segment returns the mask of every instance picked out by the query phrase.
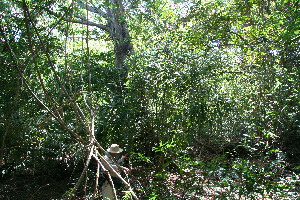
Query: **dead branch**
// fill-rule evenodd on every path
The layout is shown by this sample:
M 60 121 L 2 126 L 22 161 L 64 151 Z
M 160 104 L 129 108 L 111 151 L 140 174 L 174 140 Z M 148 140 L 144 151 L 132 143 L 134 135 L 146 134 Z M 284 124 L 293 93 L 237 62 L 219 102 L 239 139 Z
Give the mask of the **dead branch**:
M 97 152 L 97 155 L 101 160 L 102 161 L 108 166 L 110 171 L 117 175 L 117 176 L 124 184 L 128 189 L 133 197 L 134 199 L 138 200 L 138 199 L 131 187 L 129 183 L 125 180 L 123 178 L 118 172 L 114 170 L 112 166 Z M 97 147 L 100 146 L 98 142 L 96 140 L 95 143 Z M 116 166 L 120 168 L 120 166 L 119 165 L 114 163 Z M 105 151 L 107 155 L 109 154 Z M 112 161 L 114 162 L 113 158 Z M 102 146 L 101 148 L 103 149 Z M 109 157 L 110 159 L 110 156 Z
M 68 199 L 70 199 L 72 195 L 76 192 L 80 185 L 86 172 L 87 172 L 88 167 L 93 154 L 94 149 L 94 145 L 92 144 L 89 152 L 88 157 L 85 164 L 84 170 L 82 172 L 80 177 L 72 190 L 67 198 Z

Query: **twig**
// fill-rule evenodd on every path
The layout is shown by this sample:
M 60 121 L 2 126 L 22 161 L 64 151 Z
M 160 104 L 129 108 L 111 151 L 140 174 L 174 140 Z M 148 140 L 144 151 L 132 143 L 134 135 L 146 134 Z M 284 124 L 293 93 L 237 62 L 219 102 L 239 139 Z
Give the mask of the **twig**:
M 117 197 L 116 192 L 113 181 L 112 180 L 110 173 L 107 173 L 108 177 L 109 177 L 109 181 L 112 186 L 114 196 L 116 200 L 118 200 Z
M 51 184 L 47 184 L 45 185 L 40 187 L 34 192 L 35 193 L 31 195 L 30 200 L 32 200 L 35 194 L 41 189 L 45 187 L 50 185 Z
M 95 184 L 94 195 L 96 195 L 100 192 L 98 192 L 99 179 L 100 175 L 100 171 L 101 163 L 97 160 L 98 158 L 94 156 L 95 154 L 94 152 L 93 156 L 97 161 L 97 165 L 96 176 Z
M 89 155 L 86 161 L 84 170 L 82 171 L 81 175 L 76 184 L 68 196 L 67 199 L 71 199 L 69 198 L 76 192 L 79 187 L 84 176 L 87 171 L 91 158 L 93 154 L 94 149 L 94 145 L 91 145 L 91 149 L 90 150 Z

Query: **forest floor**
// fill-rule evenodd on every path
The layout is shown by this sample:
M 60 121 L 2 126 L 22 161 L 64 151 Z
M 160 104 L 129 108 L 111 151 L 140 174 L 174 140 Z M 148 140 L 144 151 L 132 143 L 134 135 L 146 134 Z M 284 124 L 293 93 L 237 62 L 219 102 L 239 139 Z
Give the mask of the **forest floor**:
M 184 176 L 174 173 L 167 173 L 165 181 L 159 184 L 155 183 L 155 180 L 149 181 L 147 185 L 147 180 L 143 180 L 142 176 L 138 178 L 140 178 L 140 185 L 144 185 L 143 189 L 139 187 L 140 191 L 147 190 L 147 187 L 155 185 L 158 187 L 163 188 L 163 191 L 168 191 L 164 199 L 177 200 L 226 200 L 238 200 L 236 199 L 243 200 L 300 200 L 300 194 L 299 185 L 296 187 L 289 187 L 282 190 L 251 192 L 247 193 L 245 190 L 245 184 L 241 181 L 242 182 L 236 182 L 234 187 L 222 186 L 222 178 L 218 179 L 205 177 L 201 175 L 193 174 L 187 174 Z M 147 200 L 150 198 L 142 197 L 139 199 Z M 300 180 L 297 182 L 300 183 Z M 241 189 L 242 186 L 244 189 Z
M 203 200 L 226 199 L 253 199 L 276 200 L 296 200 L 300 199 L 296 194 L 296 192 L 293 188 L 287 189 L 285 194 L 281 192 L 280 194 L 273 193 L 257 194 L 249 194 L 246 196 L 240 195 L 237 193 L 231 193 L 229 197 L 225 195 L 228 194 L 228 188 L 219 186 L 219 180 L 198 179 L 195 183 L 187 184 L 183 182 L 192 177 L 183 177 L 176 174 L 169 173 L 164 182 L 155 182 L 155 180 L 146 180 L 146 176 L 134 177 L 139 179 L 139 181 L 135 181 L 133 187 L 137 187 L 145 190 L 145 192 L 156 184 L 159 188 L 161 185 L 163 190 L 169 190 L 166 193 L 166 199 L 179 200 Z M 58 177 L 40 174 L 33 175 L 15 175 L 8 179 L 0 180 L 0 199 L 7 200 L 47 200 L 62 199 L 62 196 L 73 186 L 68 183 L 70 182 L 69 178 L 58 178 Z M 144 197 L 140 196 L 140 199 L 151 199 L 145 196 Z M 93 199 L 81 197 L 76 199 Z M 177 187 L 180 182 L 182 187 Z
M 10 178 L 0 181 L 0 199 L 7 200 L 44 200 L 57 199 L 61 199 L 62 195 L 67 191 L 69 187 L 66 180 L 58 180 L 51 176 L 37 175 L 16 175 Z

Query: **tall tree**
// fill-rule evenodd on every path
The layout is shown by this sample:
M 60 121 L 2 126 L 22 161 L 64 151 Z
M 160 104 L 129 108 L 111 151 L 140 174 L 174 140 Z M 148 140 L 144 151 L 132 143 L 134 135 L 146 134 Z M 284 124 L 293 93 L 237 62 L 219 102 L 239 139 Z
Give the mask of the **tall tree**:
M 114 48 L 115 62 L 115 66 L 119 71 L 118 75 L 120 80 L 119 86 L 121 90 L 122 88 L 126 80 L 129 68 L 129 65 L 125 63 L 126 58 L 133 54 L 133 46 L 131 42 L 129 31 L 127 25 L 124 8 L 123 0 L 111 0 L 107 1 L 97 2 L 98 6 L 97 6 L 91 1 L 85 1 L 77 0 L 77 5 L 81 8 L 87 11 L 85 15 L 80 15 L 76 14 L 74 22 L 83 24 L 97 27 L 109 34 L 109 35 L 113 42 Z M 101 18 L 104 20 L 104 23 L 97 22 L 93 22 L 90 18 L 88 12 L 90 12 Z

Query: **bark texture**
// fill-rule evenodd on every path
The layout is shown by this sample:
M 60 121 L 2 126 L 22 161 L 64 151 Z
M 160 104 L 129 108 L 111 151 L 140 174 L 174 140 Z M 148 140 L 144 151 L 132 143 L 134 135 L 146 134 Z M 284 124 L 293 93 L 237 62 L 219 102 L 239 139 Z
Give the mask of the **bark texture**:
M 122 70 L 126 75 L 129 69 L 129 66 L 125 64 L 125 59 L 130 56 L 133 52 L 133 45 L 132 45 L 124 14 L 124 6 L 122 0 L 109 0 L 100 8 L 95 7 L 97 6 L 89 5 L 79 0 L 77 0 L 77 4 L 82 8 L 94 13 L 102 17 L 106 20 L 106 24 L 100 24 L 90 21 L 88 18 L 80 16 L 76 16 L 76 20 L 75 22 L 89 25 L 97 27 L 107 32 L 110 36 L 114 44 L 115 62 L 115 67 Z

